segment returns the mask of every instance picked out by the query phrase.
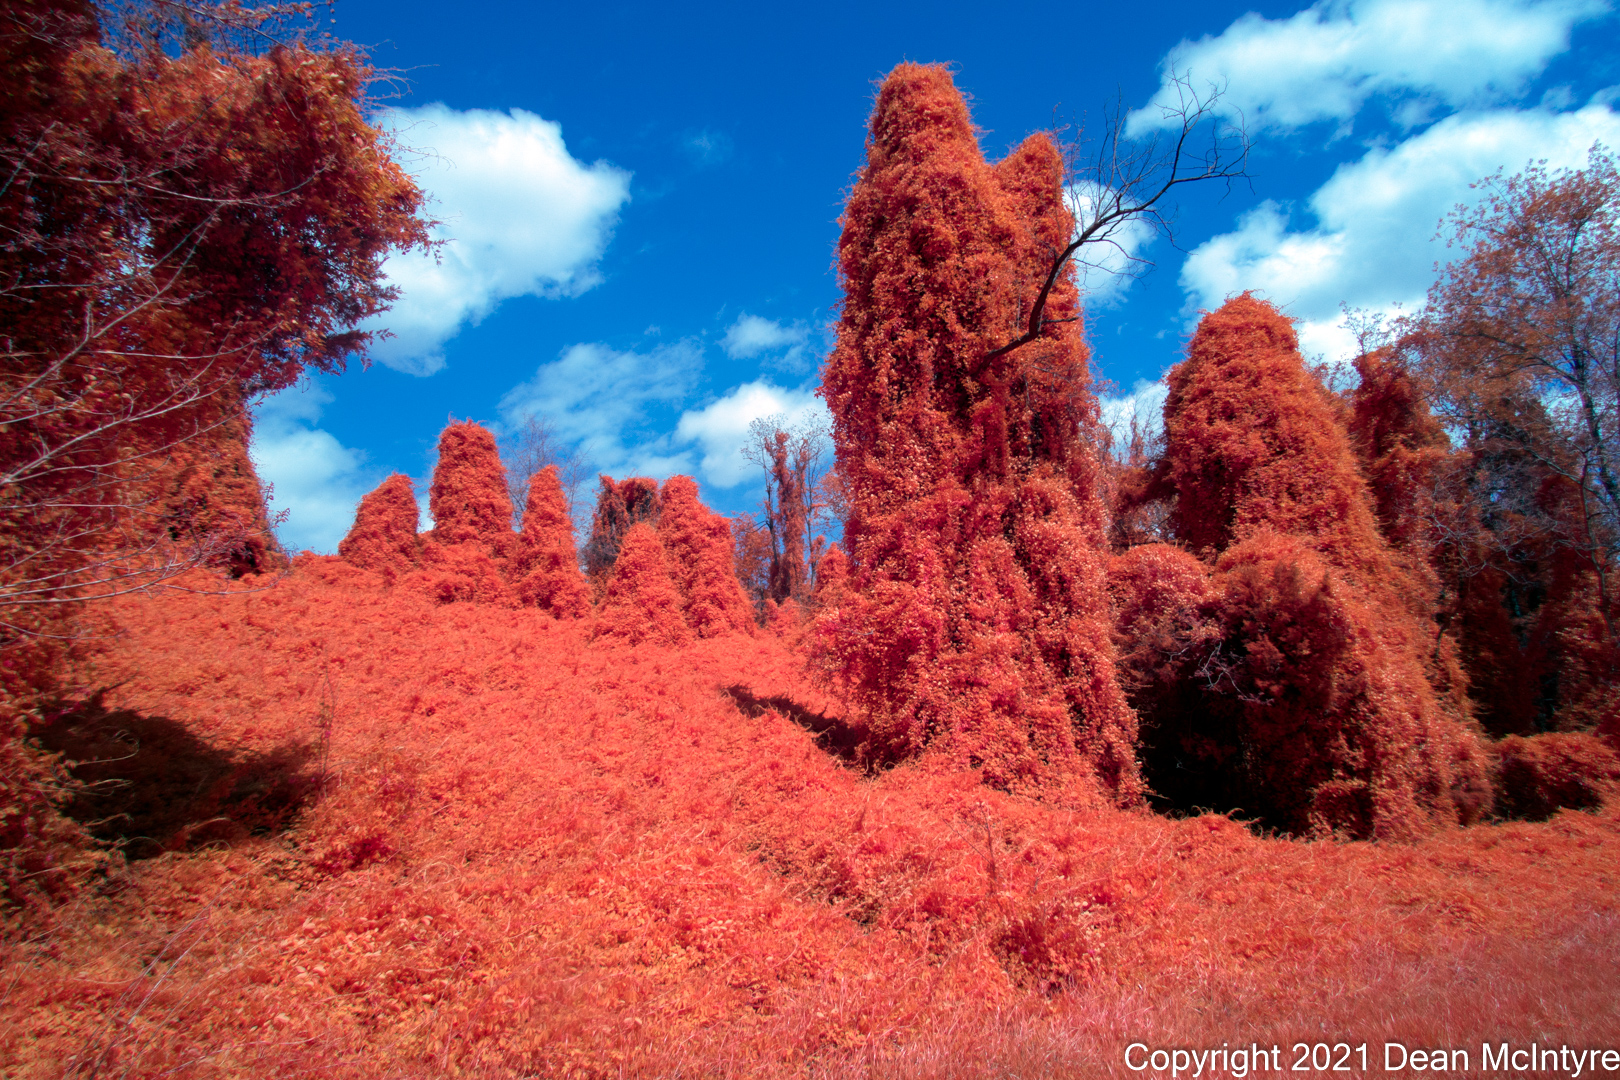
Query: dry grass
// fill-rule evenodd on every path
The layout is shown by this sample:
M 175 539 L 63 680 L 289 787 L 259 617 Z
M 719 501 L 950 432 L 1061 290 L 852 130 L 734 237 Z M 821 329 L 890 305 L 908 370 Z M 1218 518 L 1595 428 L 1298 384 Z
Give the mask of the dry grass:
M 788 643 L 770 633 L 669 649 L 588 644 L 588 625 L 476 604 L 432 605 L 333 560 L 312 560 L 270 592 L 132 602 L 120 612 L 126 633 L 102 665 L 109 709 L 174 720 L 223 761 L 302 763 L 307 800 L 291 829 L 250 834 L 253 792 L 290 790 L 240 772 L 231 798 L 197 804 L 214 817 L 155 838 L 102 890 L 0 945 L 0 1070 L 9 1076 L 782 1076 L 969 1077 L 1122 1075 L 1125 1044 L 1200 1046 L 1325 1040 L 1477 1048 L 1481 1038 L 1613 1046 L 1620 1038 L 1620 918 L 1615 907 L 1620 828 L 1615 809 L 1447 832 L 1417 844 L 1307 842 L 1257 837 L 1223 816 L 1181 820 L 1035 804 L 916 766 L 869 777 L 846 766 L 778 710 L 748 717 L 723 688 L 794 701 L 816 716 L 837 716 L 840 706 L 807 682 Z

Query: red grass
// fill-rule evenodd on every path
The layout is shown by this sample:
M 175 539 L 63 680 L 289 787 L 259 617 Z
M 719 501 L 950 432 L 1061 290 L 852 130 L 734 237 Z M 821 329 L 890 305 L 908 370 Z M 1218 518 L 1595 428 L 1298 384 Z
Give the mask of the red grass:
M 124 603 L 125 635 L 102 662 L 109 705 L 177 721 L 215 751 L 243 762 L 308 745 L 315 799 L 289 833 L 234 839 L 134 863 L 47 925 L 1 945 L 0 1070 L 8 1075 L 207 1076 L 1119 1076 L 1126 1042 L 1187 1045 L 1347 1038 L 1475 1048 L 1481 1038 L 1612 1046 L 1620 1035 L 1620 926 L 1614 890 L 1620 831 L 1615 810 L 1557 813 L 1548 821 L 1444 830 L 1418 844 L 1309 842 L 1259 838 L 1219 815 L 1172 821 L 1138 811 L 1060 809 L 908 765 L 871 777 L 838 764 L 802 726 L 841 715 L 775 635 L 707 640 L 682 648 L 589 644 L 587 623 L 483 604 L 439 605 L 335 559 L 306 559 L 274 589 Z M 721 690 L 738 684 L 775 707 L 750 717 Z

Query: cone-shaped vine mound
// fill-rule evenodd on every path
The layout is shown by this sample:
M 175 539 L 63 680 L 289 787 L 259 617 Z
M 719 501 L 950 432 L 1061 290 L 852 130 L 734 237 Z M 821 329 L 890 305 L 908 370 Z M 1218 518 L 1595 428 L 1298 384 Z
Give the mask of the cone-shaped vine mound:
M 430 490 L 430 507 L 435 527 L 425 536 L 421 558 L 424 573 L 412 576 L 413 583 L 441 602 L 464 601 L 509 604 L 516 601 L 506 584 L 507 559 L 516 539 L 511 527 L 512 509 L 504 472 L 493 435 L 479 424 L 468 421 L 450 424 L 440 436 L 439 455 Z
M 735 573 L 732 540 L 729 523 L 699 502 L 696 482 L 688 476 L 672 476 L 663 484 L 658 532 L 668 558 L 672 577 L 682 597 L 683 615 L 688 626 L 702 639 L 730 633 L 751 633 L 754 628 L 751 606 Z
M 1199 778 L 1197 796 L 1244 807 L 1272 825 L 1297 831 L 1386 837 L 1409 836 L 1440 823 L 1474 819 L 1490 803 L 1486 762 L 1475 730 L 1433 690 L 1426 658 L 1435 635 L 1411 600 L 1424 586 L 1397 559 L 1378 528 L 1372 502 L 1337 409 L 1301 360 L 1291 323 L 1270 305 L 1245 294 L 1205 317 L 1190 346 L 1188 360 L 1171 370 L 1165 413 L 1167 444 L 1162 469 L 1176 492 L 1172 523 L 1185 543 L 1215 560 L 1215 598 L 1201 607 L 1211 645 L 1194 656 L 1184 652 L 1180 674 L 1159 669 L 1171 683 L 1135 693 L 1137 705 L 1172 710 L 1150 717 L 1153 730 L 1184 771 Z M 1160 786 L 1180 784 L 1178 775 L 1149 772 Z M 1186 701 L 1187 683 L 1201 687 L 1196 704 Z
M 632 526 L 623 538 L 598 616 L 596 637 L 616 639 L 635 645 L 647 642 L 670 645 L 683 645 L 691 642 L 691 635 L 681 613 L 681 598 L 669 575 L 664 548 L 652 527 L 644 522 Z
M 590 612 L 590 592 L 578 564 L 571 519 L 555 465 L 550 465 L 533 474 L 529 484 L 525 511 L 514 557 L 514 571 L 518 575 L 517 592 L 522 603 L 548 611 L 560 618 L 581 618 Z
M 404 574 L 416 567 L 420 549 L 418 531 L 419 510 L 410 478 L 395 472 L 361 500 L 353 526 L 339 545 L 339 555 L 354 566 L 383 573 Z
M 1033 136 L 997 168 L 978 149 L 967 108 L 945 68 L 905 64 L 885 79 L 872 118 L 866 160 L 843 217 L 840 267 L 845 299 L 836 347 L 825 365 L 823 393 L 833 417 L 838 463 L 851 508 L 845 535 L 853 568 L 840 602 L 817 621 L 814 649 L 847 689 L 870 729 L 872 757 L 892 759 L 924 750 L 943 766 L 978 769 L 986 783 L 1075 799 L 1133 802 L 1141 791 L 1135 761 L 1136 722 L 1114 675 L 1102 554 L 1104 513 L 1090 451 L 1096 419 L 1072 278 L 1059 277 L 1038 339 L 997 354 L 1022 333 L 1051 263 L 1052 241 L 1068 237 L 1073 223 L 1062 202 L 1062 157 L 1046 136 Z
M 451 424 L 441 433 L 438 458 L 430 491 L 430 512 L 434 520 L 433 541 L 440 544 L 479 543 L 494 556 L 505 557 L 512 540 L 512 506 L 495 439 L 488 430 L 470 420 Z

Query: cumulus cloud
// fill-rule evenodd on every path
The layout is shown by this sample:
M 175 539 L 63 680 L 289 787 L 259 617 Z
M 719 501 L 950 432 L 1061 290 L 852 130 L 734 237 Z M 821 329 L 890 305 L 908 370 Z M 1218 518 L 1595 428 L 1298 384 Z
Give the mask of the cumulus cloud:
M 784 389 L 762 380 L 742 384 L 702 409 L 684 411 L 677 424 L 676 440 L 683 443 L 696 443 L 701 450 L 702 480 L 724 489 L 757 479 L 757 468 L 743 457 L 742 450 L 747 441 L 749 425 L 756 419 L 780 415 L 790 427 L 813 423 L 830 429 L 830 417 L 823 402 L 810 391 Z
M 692 391 L 704 364 L 700 348 L 683 341 L 643 353 L 619 351 L 597 343 L 575 344 L 564 351 L 557 360 L 540 366 L 534 376 L 505 393 L 497 406 L 503 424 L 515 429 L 531 416 L 544 417 L 563 440 L 576 447 L 590 466 L 616 476 L 640 474 L 660 477 L 690 469 L 690 455 L 674 447 L 667 435 L 659 435 L 650 426 L 653 407 L 675 405 Z
M 1308 199 L 1309 221 L 1274 202 L 1263 203 L 1240 219 L 1237 230 L 1211 238 L 1188 255 L 1180 278 L 1196 305 L 1213 309 L 1234 293 L 1254 289 L 1302 320 L 1300 330 L 1304 351 L 1338 360 L 1354 350 L 1354 338 L 1340 324 L 1340 304 L 1384 312 L 1420 304 L 1433 277 L 1433 263 L 1453 257 L 1436 237 L 1437 223 L 1458 204 L 1476 200 L 1470 184 L 1500 169 L 1513 173 L 1533 159 L 1546 159 L 1551 168 L 1583 166 L 1592 143 L 1620 144 L 1620 114 L 1595 103 L 1575 112 L 1560 113 L 1541 110 L 1501 110 L 1454 115 L 1390 149 L 1373 149 L 1360 159 L 1343 165 Z
M 403 293 L 392 309 L 365 325 L 365 329 L 389 329 L 395 336 L 374 345 L 373 356 L 387 366 L 422 376 L 443 368 L 442 345 L 467 324 L 476 324 L 503 300 L 522 295 L 562 296 L 580 293 L 600 280 L 595 268 L 629 193 L 629 174 L 601 161 L 588 166 L 569 155 L 559 125 L 526 111 L 453 110 L 440 103 L 419 108 L 385 110 L 379 122 L 404 144 L 422 151 L 409 170 L 432 199 L 427 212 L 442 221 L 434 236 L 445 241 L 436 256 L 414 253 L 391 256 L 384 265 L 388 277 Z
M 727 355 L 735 359 L 750 359 L 763 356 L 770 358 L 770 366 L 795 371 L 804 369 L 810 333 L 803 323 L 786 324 L 743 312 L 728 329 L 720 345 Z
M 1373 96 L 1391 97 L 1397 120 L 1422 122 L 1431 103 L 1451 108 L 1472 107 L 1512 98 L 1556 56 L 1567 49 L 1572 26 L 1610 10 L 1603 0 L 1322 0 L 1286 19 L 1267 19 L 1251 11 L 1220 34 L 1178 44 L 1163 60 L 1164 81 L 1153 101 L 1130 116 L 1130 130 L 1136 134 L 1166 124 L 1165 110 L 1178 104 L 1177 76 L 1189 78 L 1194 89 L 1221 87 L 1223 107 L 1244 117 L 1249 131 L 1295 128 L 1319 121 L 1348 122 Z
M 352 524 L 357 504 L 379 477 L 365 467 L 363 454 L 344 446 L 328 432 L 317 427 L 324 408 L 334 398 L 317 384 L 311 381 L 266 397 L 257 405 L 250 454 L 262 481 L 271 485 L 270 512 L 287 511 L 288 516 L 276 531 L 284 547 L 293 552 L 305 549 L 331 554 Z

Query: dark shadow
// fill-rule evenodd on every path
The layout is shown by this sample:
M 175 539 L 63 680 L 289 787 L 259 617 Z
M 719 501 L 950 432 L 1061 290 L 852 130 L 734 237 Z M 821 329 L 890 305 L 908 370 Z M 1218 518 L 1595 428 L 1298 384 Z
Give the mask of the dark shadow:
M 784 696 L 759 697 L 740 684 L 724 687 L 722 691 L 745 715 L 756 717 L 768 711 L 775 711 L 811 733 L 821 748 L 845 762 L 871 771 L 872 765 L 864 750 L 868 734 L 864 726 L 849 723 L 840 718 L 813 712 Z
M 1227 814 L 1261 836 L 1276 832 L 1278 822 L 1287 820 L 1278 807 L 1250 782 L 1245 762 L 1247 750 L 1236 715 L 1184 685 L 1154 698 L 1137 695 L 1131 702 L 1141 720 L 1138 755 L 1150 809 L 1170 818 L 1194 817 L 1209 812 Z
M 130 860 L 286 830 L 319 789 L 319 777 L 313 769 L 314 747 L 283 748 L 264 755 L 210 745 L 173 719 L 105 708 L 99 693 L 30 732 L 44 749 L 63 755 L 63 764 L 75 782 L 64 812 L 101 840 L 119 846 Z

